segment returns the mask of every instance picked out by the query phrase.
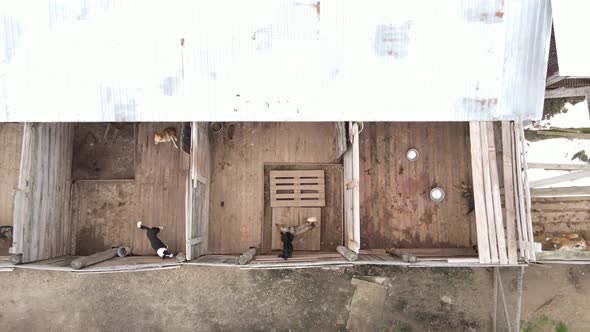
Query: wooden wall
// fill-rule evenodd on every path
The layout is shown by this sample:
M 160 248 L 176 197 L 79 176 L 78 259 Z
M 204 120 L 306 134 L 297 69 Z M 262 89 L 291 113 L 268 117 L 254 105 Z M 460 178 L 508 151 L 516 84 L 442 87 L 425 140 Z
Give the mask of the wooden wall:
M 187 259 L 191 260 L 208 253 L 209 211 L 210 182 L 211 176 L 211 148 L 210 139 L 208 133 L 207 123 L 200 123 L 194 122 L 192 126 L 191 135 L 191 191 L 189 198 L 192 202 L 189 207 L 190 217 L 187 221 L 186 240 L 188 244 L 195 243 L 191 245 L 187 246 Z
M 178 135 L 181 128 L 179 123 L 141 123 L 136 125 L 136 143 L 133 151 L 135 155 L 135 180 L 88 180 L 76 182 L 72 210 L 76 228 L 76 254 L 85 255 L 119 245 L 131 246 L 133 255 L 155 255 L 147 239 L 145 231 L 137 229 L 136 222 L 140 219 L 146 226 L 163 226 L 164 230 L 159 235 L 160 239 L 169 246 L 170 250 L 175 253 L 185 250 L 185 216 L 186 184 L 189 167 L 189 155 L 177 149 L 170 143 L 154 145 L 154 133 L 168 127 L 176 127 Z
M 467 215 L 468 205 L 460 187 L 462 183 L 471 184 L 469 141 L 469 128 L 467 123 L 366 123 L 360 137 L 360 173 L 361 248 L 383 248 L 392 247 L 409 248 L 442 247 L 471 247 L 474 218 L 473 213 Z M 433 186 L 439 186 L 445 190 L 446 196 L 445 200 L 439 203 L 432 202 L 429 197 L 429 192 Z M 411 148 L 416 148 L 420 155 L 417 161 L 411 162 L 406 159 L 406 151 Z
M 20 123 L 2 123 L 0 126 L 0 212 L 0 225 L 13 225 L 13 219 L 14 193 L 17 187 L 20 164 L 23 130 L 24 124 Z
M 17 187 L 20 164 L 21 151 L 22 147 L 22 139 L 24 124 L 20 123 L 2 123 L 0 126 L 0 215 L 0 225 L 7 226 L 13 224 L 14 198 L 14 194 Z M 0 256 L 8 256 L 9 249 L 12 245 L 12 239 L 8 238 L 0 238 Z
M 72 227 L 69 215 L 71 179 L 71 168 L 74 128 L 73 124 L 61 123 L 27 123 L 25 127 L 24 143 L 22 151 L 23 155 L 18 186 L 15 201 L 14 233 L 15 253 L 23 253 L 23 262 L 28 262 L 70 254 L 71 250 Z
M 72 203 L 72 216 L 75 226 L 75 238 L 71 239 L 74 247 L 73 252 L 77 255 L 88 255 L 117 246 L 128 246 L 133 248 L 134 234 L 139 231 L 136 227 L 136 188 L 134 180 L 92 180 L 88 181 L 76 181 L 74 185 Z
M 336 163 L 336 131 L 333 123 L 236 123 L 225 127 L 219 134 L 211 134 L 211 139 L 213 167 L 211 180 L 210 197 L 209 253 L 240 253 L 252 246 L 260 247 L 264 212 L 264 163 Z
M 532 198 L 532 218 L 534 230 L 536 234 L 544 233 L 561 232 L 567 233 L 572 232 L 577 232 L 584 236 L 586 240 L 590 240 L 590 196 L 582 196 L 580 197 L 538 197 Z

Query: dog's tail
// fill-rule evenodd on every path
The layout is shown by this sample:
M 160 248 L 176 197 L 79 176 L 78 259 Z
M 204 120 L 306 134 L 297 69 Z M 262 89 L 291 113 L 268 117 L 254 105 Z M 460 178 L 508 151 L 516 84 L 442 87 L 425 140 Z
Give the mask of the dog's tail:
M 142 222 L 140 221 L 139 221 L 137 223 L 137 228 L 144 229 L 149 229 L 151 228 L 143 225 L 142 226 Z

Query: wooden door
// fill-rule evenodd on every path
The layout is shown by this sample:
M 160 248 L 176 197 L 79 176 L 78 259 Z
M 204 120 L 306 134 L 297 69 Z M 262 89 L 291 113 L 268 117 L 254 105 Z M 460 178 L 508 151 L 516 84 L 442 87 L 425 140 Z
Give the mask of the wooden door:
M 270 202 L 272 217 L 272 250 L 280 250 L 282 247 L 280 236 L 280 231 L 277 225 L 297 227 L 302 226 L 307 223 L 307 219 L 312 217 L 316 219 L 314 228 L 295 238 L 293 245 L 295 250 L 320 250 L 321 238 L 321 207 L 325 206 L 325 183 L 323 170 L 278 170 L 274 171 L 270 171 Z

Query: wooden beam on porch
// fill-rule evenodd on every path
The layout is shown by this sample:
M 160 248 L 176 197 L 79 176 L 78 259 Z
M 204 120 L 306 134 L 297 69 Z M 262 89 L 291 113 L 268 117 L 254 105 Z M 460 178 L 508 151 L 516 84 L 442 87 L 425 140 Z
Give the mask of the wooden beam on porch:
M 566 76 L 560 76 L 559 72 L 556 72 L 550 76 L 546 79 L 546 86 L 550 86 L 559 82 L 563 80 L 569 78 Z
M 590 87 L 586 86 L 587 87 L 569 87 L 567 88 L 565 87 L 553 89 L 549 89 L 545 91 L 545 99 L 554 98 L 560 98 L 580 96 L 590 96 Z
M 560 188 L 537 188 L 531 189 L 531 197 L 549 197 L 570 196 L 577 196 L 590 195 L 590 187 L 562 187 Z
M 590 164 L 564 164 L 542 163 L 528 163 L 528 168 L 531 169 L 557 170 L 573 171 L 574 170 L 590 170 Z
M 590 170 L 582 170 L 580 171 L 572 172 L 565 174 L 544 179 L 529 182 L 531 188 L 536 188 L 560 183 L 577 180 L 583 178 L 590 177 Z

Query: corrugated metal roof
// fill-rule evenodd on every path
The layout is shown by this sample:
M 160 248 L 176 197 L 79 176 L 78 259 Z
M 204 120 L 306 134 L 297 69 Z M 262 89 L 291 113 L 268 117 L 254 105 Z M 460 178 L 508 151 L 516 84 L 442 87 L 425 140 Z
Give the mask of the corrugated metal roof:
M 173 1 L 106 0 L 102 1 L 46 0 L 33 5 L 16 0 L 4 0 L 0 6 L 1 80 L 5 89 L 0 94 L 0 120 L 5 121 L 283 121 L 393 120 L 402 121 L 449 121 L 508 119 L 537 119 L 541 117 L 551 22 L 550 0 L 528 1 L 478 0 L 428 1 L 377 1 L 357 2 L 338 0 L 313 1 L 305 0 L 213 1 Z
M 590 12 L 590 2 L 586 1 L 572 0 L 561 0 L 557 1 L 553 1 L 553 21 L 555 33 L 555 39 L 559 64 L 559 76 L 590 77 L 590 46 L 585 39 L 587 34 L 590 29 L 590 21 L 588 21 L 588 12 Z

